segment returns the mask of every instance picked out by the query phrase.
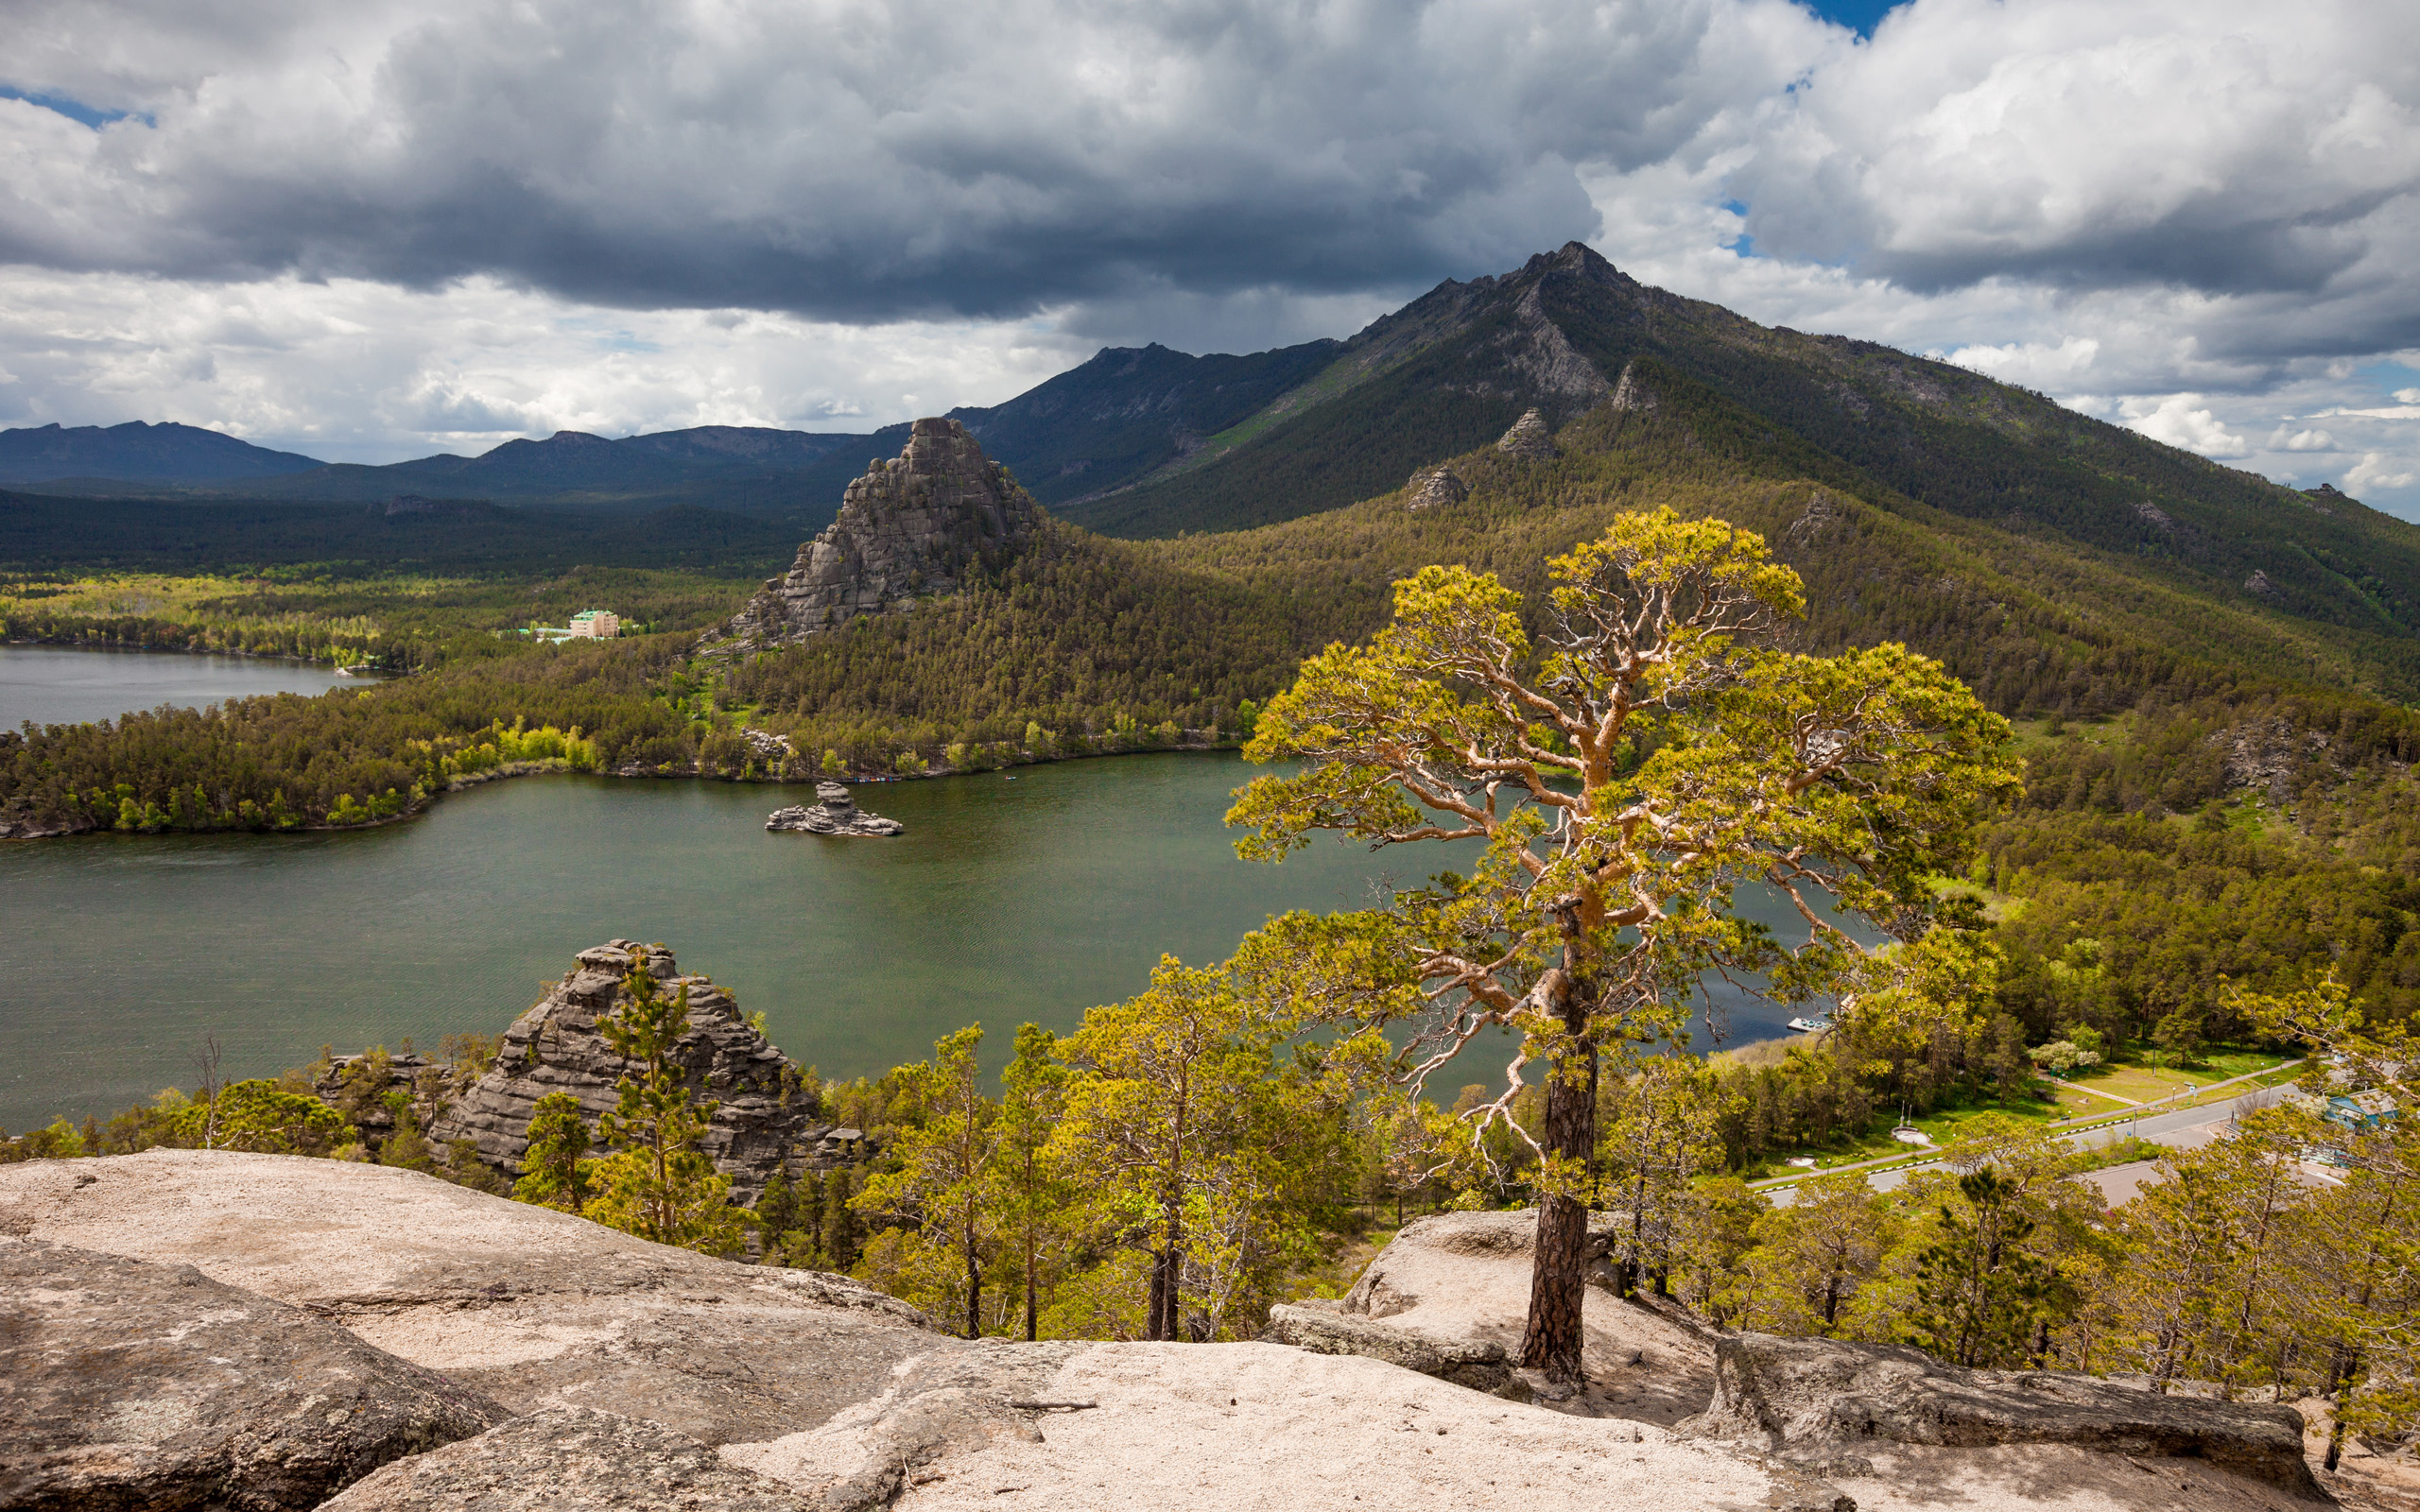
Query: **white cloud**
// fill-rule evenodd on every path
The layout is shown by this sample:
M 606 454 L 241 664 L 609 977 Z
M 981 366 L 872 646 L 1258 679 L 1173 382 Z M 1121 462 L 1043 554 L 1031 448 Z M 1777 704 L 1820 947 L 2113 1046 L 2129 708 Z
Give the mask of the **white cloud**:
M 2118 407 L 2128 425 L 2153 439 L 2215 458 L 2237 458 L 2250 455 L 2251 447 L 2242 436 L 2229 432 L 2198 394 L 2173 394 L 2154 403 L 2145 400 L 2126 400 Z
M 1088 355 L 1091 349 L 1044 322 L 912 322 L 854 327 L 747 311 L 617 311 L 581 305 L 480 279 L 424 294 L 366 281 L 281 279 L 230 287 L 110 274 L 57 274 L 0 267 L 0 341 L 26 382 L 0 391 L 0 425 L 113 423 L 130 418 L 182 421 L 334 460 L 386 461 L 438 450 L 478 452 L 510 438 L 573 429 L 610 435 L 712 423 L 857 431 L 959 404 L 997 403 Z
M 1639 277 L 1765 320 L 1930 352 L 2202 452 L 2293 479 L 2349 458 L 2373 502 L 2420 514 L 2420 390 L 2364 376 L 2420 337 L 2420 8 L 2342 0 L 1910 0 L 1862 43 L 1785 0 L 1547 0 L 1515 10 L 1479 0 L 1199 0 L 1123 9 L 1054 0 L 946 8 L 937 0 L 536 0 L 505 9 L 447 0 L 18 0 L 0 83 L 137 113 L 95 131 L 27 102 L 0 100 L 0 421 L 182 418 L 332 455 L 389 456 L 566 425 L 608 431 L 726 421 L 856 428 L 960 402 L 994 402 L 1110 342 L 1241 351 L 1350 331 L 1441 277 L 1495 272 L 1576 234 Z
M 2409 457 L 2392 459 L 2380 453 L 2368 453 L 2344 476 L 2345 490 L 2356 495 L 2375 490 L 2401 490 L 2410 488 L 2420 476 L 2420 469 L 2413 468 Z

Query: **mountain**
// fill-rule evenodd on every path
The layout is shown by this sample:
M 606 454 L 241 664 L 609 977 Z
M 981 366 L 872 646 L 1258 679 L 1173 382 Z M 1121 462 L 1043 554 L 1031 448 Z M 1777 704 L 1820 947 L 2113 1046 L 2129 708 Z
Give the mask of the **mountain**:
M 1296 389 L 1331 365 L 1341 343 L 1322 340 L 1250 355 L 1188 355 L 1156 344 L 1141 348 L 1105 348 L 1085 363 L 996 406 L 950 410 L 991 455 L 1018 472 L 1020 482 L 1045 505 L 1089 496 L 1136 480 L 1196 453 L 1209 437 L 1227 430 Z
M 297 454 L 263 449 L 218 432 L 170 422 L 156 424 L 133 421 L 114 426 L 63 428 L 57 424 L 0 431 L 0 483 L 21 485 L 64 479 L 101 478 L 146 483 L 233 481 L 303 472 L 324 466 L 316 459 Z

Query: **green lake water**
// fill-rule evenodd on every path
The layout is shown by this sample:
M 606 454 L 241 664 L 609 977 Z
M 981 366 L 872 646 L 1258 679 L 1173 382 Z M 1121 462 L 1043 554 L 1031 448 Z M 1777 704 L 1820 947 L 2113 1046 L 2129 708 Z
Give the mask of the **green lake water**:
M 667 942 L 683 966 L 731 987 L 787 1053 L 829 1075 L 858 1076 L 923 1057 L 940 1034 L 980 1021 L 995 1065 L 1021 1021 L 1071 1029 L 1087 1007 L 1132 994 L 1164 951 L 1208 964 L 1278 910 L 1361 906 L 1378 879 L 1409 882 L 1449 860 L 1435 847 L 1378 854 L 1325 838 L 1277 868 L 1238 861 L 1221 818 L 1231 790 L 1256 770 L 1227 753 L 1108 757 L 972 777 L 860 786 L 861 805 L 907 823 L 903 837 L 839 839 L 763 831 L 766 813 L 813 797 L 809 787 L 554 776 L 496 782 L 444 798 L 420 819 L 372 830 L 292 835 L 95 835 L 0 845 L 0 1127 L 116 1110 L 167 1085 L 192 1087 L 195 1051 L 216 1034 L 231 1075 L 272 1074 L 331 1043 L 342 1050 L 502 1029 L 587 947 L 617 936 Z M 1737 1039 L 1776 1036 L 1787 1013 L 1743 1002 L 1728 1014 Z M 1493 1079 L 1501 1057 L 1486 1054 L 1462 1080 Z

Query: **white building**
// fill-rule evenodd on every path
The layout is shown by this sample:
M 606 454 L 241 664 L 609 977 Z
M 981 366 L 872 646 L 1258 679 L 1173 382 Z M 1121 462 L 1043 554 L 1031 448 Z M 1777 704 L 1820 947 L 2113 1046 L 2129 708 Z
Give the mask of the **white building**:
M 575 638 L 602 639 L 617 637 L 619 626 L 618 617 L 614 612 L 600 610 L 589 610 L 572 616 L 569 622 L 570 637 Z

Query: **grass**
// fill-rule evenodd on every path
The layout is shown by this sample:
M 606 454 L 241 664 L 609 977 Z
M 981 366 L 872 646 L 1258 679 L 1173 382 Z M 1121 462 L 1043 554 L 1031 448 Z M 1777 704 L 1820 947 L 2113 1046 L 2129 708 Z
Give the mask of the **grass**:
M 1836 1134 L 1830 1143 L 1772 1152 L 1757 1165 L 1738 1173 L 1748 1180 L 1803 1173 L 1805 1169 L 1785 1164 L 1791 1156 L 1816 1160 L 1815 1173 L 1900 1154 L 1913 1160 L 1929 1158 L 1929 1151 L 1895 1141 L 1891 1134 L 1899 1120 L 1888 1110 L 1875 1117 L 1864 1130 L 1852 1138 Z M 1983 1099 L 1941 1108 L 1910 1120 L 1912 1125 L 1928 1136 L 1934 1148 L 1955 1140 L 1963 1125 L 1988 1115 L 1998 1115 L 2048 1125 L 2070 1116 L 2069 1110 L 2045 1093 L 2048 1091 L 2037 1082 L 2034 1093 L 2008 1103 Z M 2121 1105 L 2108 1103 L 2091 1111 L 2125 1112 Z

